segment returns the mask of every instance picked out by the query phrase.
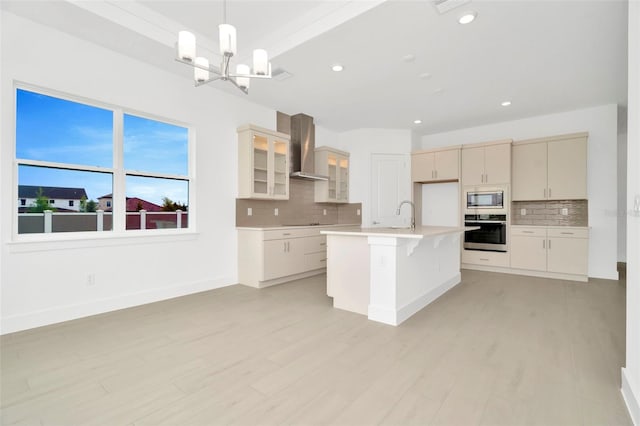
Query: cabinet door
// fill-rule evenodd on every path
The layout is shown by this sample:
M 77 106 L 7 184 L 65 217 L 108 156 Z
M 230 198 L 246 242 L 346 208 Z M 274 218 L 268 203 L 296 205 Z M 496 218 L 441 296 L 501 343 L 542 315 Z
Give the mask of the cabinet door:
M 548 198 L 557 200 L 574 199 L 587 199 L 587 141 L 586 137 L 580 137 L 578 138 L 548 142 Z
M 295 272 L 291 272 L 294 261 L 290 247 L 290 240 L 272 240 L 268 241 L 264 241 L 264 271 L 263 280 L 269 280 L 289 275 Z
M 511 144 L 501 144 L 499 145 L 492 145 L 484 148 L 484 154 L 485 174 L 484 179 L 485 183 L 494 184 L 505 184 L 511 182 Z
M 548 241 L 548 272 L 588 275 L 588 239 L 582 238 L 550 238 Z
M 462 170 L 461 174 L 463 185 L 478 185 L 484 183 L 485 163 L 485 152 L 484 147 L 479 147 L 475 148 L 466 148 L 462 149 Z
M 516 235 L 512 235 L 510 247 L 511 255 L 511 268 L 542 271 L 547 271 L 547 259 L 546 238 L 542 237 L 535 237 Z
M 459 150 L 447 150 L 445 151 L 441 151 L 435 152 L 435 176 L 436 180 L 459 180 Z
M 253 150 L 252 151 L 252 160 L 253 166 L 252 177 L 252 192 L 254 196 L 264 197 L 269 196 L 271 191 L 271 186 L 269 168 L 271 160 L 269 139 L 266 135 L 254 134 L 252 137 Z
M 338 165 L 339 163 L 338 158 L 335 154 L 329 153 L 328 156 L 328 182 L 327 180 L 328 188 L 327 201 L 333 201 L 335 202 L 338 198 L 338 175 L 339 177 Z
M 512 146 L 512 201 L 527 200 L 542 200 L 546 199 L 547 178 L 547 142 L 535 143 Z
M 435 157 L 434 153 L 419 153 L 417 154 L 413 154 L 411 158 L 411 168 L 412 182 L 425 182 L 435 180 Z
M 272 166 L 269 171 L 272 179 L 271 192 L 274 199 L 288 199 L 289 195 L 289 167 L 288 142 L 274 138 L 270 140 L 270 146 L 272 153 Z
M 345 203 L 348 202 L 348 198 L 349 174 L 349 159 L 343 155 L 338 158 L 338 197 L 337 201 Z

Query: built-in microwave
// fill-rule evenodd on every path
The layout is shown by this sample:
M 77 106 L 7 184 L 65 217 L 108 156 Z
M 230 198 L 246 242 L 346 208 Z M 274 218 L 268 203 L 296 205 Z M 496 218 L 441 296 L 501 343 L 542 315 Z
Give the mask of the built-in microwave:
M 508 199 L 507 195 L 506 188 L 494 187 L 469 187 L 465 189 L 465 207 L 467 213 L 484 212 L 494 212 L 499 213 L 506 212 Z

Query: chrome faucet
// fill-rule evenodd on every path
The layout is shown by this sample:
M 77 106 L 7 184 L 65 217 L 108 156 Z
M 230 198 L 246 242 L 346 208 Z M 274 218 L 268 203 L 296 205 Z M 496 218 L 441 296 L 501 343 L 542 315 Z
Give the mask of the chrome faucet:
M 411 224 L 410 226 L 411 230 L 415 230 L 416 225 L 415 222 L 415 206 L 413 202 L 408 200 L 403 200 L 399 205 L 396 211 L 396 215 L 400 215 L 401 207 L 405 204 L 410 204 L 412 209 L 411 220 Z

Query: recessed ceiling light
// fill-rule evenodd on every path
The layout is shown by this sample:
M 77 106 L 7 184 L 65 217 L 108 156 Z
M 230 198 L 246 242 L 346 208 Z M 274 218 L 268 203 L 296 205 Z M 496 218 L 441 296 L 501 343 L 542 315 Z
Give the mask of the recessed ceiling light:
M 418 120 L 414 120 L 413 123 L 416 124 L 421 124 L 422 122 L 422 120 L 416 119 Z
M 458 22 L 461 24 L 468 24 L 474 21 L 477 16 L 477 12 L 472 11 L 468 11 L 459 17 Z
M 501 106 L 506 107 L 506 106 L 510 106 L 511 105 L 511 101 L 503 101 L 501 104 Z
M 421 79 L 426 80 L 430 78 L 431 78 L 431 74 L 427 72 L 420 74 L 419 77 Z
M 408 63 L 411 62 L 415 61 L 415 55 L 411 54 L 408 54 L 402 57 L 402 59 L 403 61 Z
M 342 65 L 338 64 L 334 64 L 332 67 L 332 70 L 336 72 L 340 72 L 344 69 Z
M 442 94 L 444 91 L 444 89 L 442 88 L 438 88 L 433 91 L 433 94 Z

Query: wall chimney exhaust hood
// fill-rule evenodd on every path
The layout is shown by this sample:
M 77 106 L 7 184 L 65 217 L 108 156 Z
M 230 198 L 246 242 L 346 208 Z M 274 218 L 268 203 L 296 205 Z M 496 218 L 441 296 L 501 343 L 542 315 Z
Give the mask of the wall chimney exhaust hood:
M 313 117 L 303 114 L 298 114 L 290 116 L 277 111 L 277 131 L 291 135 L 290 154 L 291 178 L 295 178 L 309 180 L 328 180 L 328 176 L 319 175 L 314 172 L 315 166 L 315 126 L 313 122 Z

